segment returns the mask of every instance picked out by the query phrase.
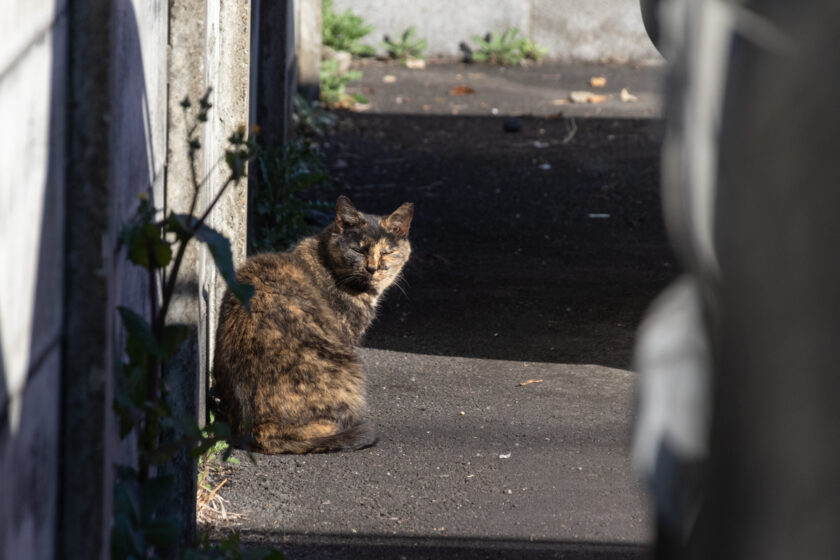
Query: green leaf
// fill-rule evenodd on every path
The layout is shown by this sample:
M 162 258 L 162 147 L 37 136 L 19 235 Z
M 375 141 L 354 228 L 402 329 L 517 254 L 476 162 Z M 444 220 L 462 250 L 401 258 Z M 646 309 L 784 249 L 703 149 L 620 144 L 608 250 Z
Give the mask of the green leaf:
M 351 96 L 357 101 L 357 102 L 365 104 L 369 102 L 369 99 L 364 95 L 360 93 L 356 93 Z
M 249 301 L 255 290 L 253 286 L 239 282 L 236 277 L 230 243 L 225 236 L 204 224 L 196 231 L 196 238 L 207 246 L 219 271 L 233 294 L 245 307 L 249 309 Z
M 171 493 L 174 486 L 174 476 L 168 475 L 149 479 L 141 486 L 141 513 L 143 519 L 149 520 L 153 518 L 156 511 L 164 501 Z
M 118 560 L 138 559 L 143 557 L 145 548 L 141 534 L 135 530 L 134 524 L 124 515 L 117 514 L 114 517 L 111 530 L 111 558 Z
M 184 448 L 192 445 L 193 439 L 188 437 L 184 437 L 174 440 L 169 440 L 148 451 L 145 458 L 149 465 L 161 465 L 170 461 L 174 455 Z
M 346 72 L 343 77 L 345 80 L 347 82 L 360 80 L 363 76 L 363 72 L 359 70 L 351 70 Z
M 114 512 L 125 517 L 130 521 L 135 523 L 139 521 L 140 517 L 140 506 L 136 481 L 128 478 L 124 480 L 120 478 L 115 482 L 114 489 Z
M 179 241 L 182 241 L 188 237 L 190 225 L 194 219 L 192 216 L 185 214 L 176 214 L 172 211 L 167 219 L 167 225 L 168 231 L 174 233 Z
M 168 515 L 146 522 L 143 527 L 143 534 L 146 541 L 151 545 L 161 547 L 171 545 L 175 543 L 180 533 L 180 517 L 176 515 Z
M 155 338 L 147 321 L 141 316 L 132 310 L 123 306 L 117 307 L 124 327 L 129 335 L 129 339 L 126 346 L 129 356 L 132 360 L 141 358 L 137 354 L 142 351 L 144 351 L 155 356 L 160 356 L 160 348 Z
M 124 230 L 122 237 L 128 248 L 128 257 L 130 261 L 139 266 L 146 268 L 162 268 L 168 265 L 172 257 L 172 252 L 168 243 L 162 239 L 160 228 L 152 223 L 145 223 L 138 226 L 130 226 Z
M 161 335 L 160 346 L 160 358 L 164 360 L 172 356 L 177 350 L 183 342 L 189 335 L 190 330 L 187 325 L 172 324 L 165 326 Z

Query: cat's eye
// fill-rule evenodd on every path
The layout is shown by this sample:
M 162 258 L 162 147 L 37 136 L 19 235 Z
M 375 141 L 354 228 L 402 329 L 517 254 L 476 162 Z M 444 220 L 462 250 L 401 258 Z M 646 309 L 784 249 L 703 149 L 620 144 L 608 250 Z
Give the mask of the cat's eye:
M 350 246 L 351 250 L 355 252 L 360 254 L 364 254 L 365 253 L 365 249 L 359 246 Z

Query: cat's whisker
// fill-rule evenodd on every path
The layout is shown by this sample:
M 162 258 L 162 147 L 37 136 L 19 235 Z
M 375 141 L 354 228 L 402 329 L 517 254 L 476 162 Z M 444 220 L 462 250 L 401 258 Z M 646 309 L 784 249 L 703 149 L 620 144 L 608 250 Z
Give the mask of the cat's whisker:
M 405 297 L 408 298 L 408 295 L 402 284 L 405 280 L 401 275 L 397 275 L 394 280 L 392 284 L 395 287 L 400 290 Z

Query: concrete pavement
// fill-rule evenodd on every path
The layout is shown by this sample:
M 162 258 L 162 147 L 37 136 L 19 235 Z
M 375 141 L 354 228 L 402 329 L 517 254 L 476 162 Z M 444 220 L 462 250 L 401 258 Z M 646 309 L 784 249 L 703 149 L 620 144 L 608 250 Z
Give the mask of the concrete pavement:
M 447 64 L 414 71 L 377 63 L 363 67 L 370 108 L 345 114 L 324 145 L 336 190 L 316 193 L 323 199 L 346 193 L 361 210 L 388 213 L 406 200 L 415 202 L 412 259 L 405 271 L 405 291 L 389 293 L 361 351 L 369 381 L 370 412 L 382 438 L 375 448 L 352 453 L 310 456 L 257 456 L 257 463 L 226 467 L 227 484 L 221 489 L 229 510 L 245 515 L 236 522 L 246 542 L 280 545 L 291 558 L 560 558 L 613 560 L 648 557 L 652 532 L 645 495 L 630 470 L 628 455 L 634 374 L 629 370 L 635 329 L 648 303 L 673 278 L 677 267 L 662 228 L 658 184 L 660 133 L 658 96 L 659 69 L 594 65 L 509 68 Z M 649 101 L 629 103 L 614 97 L 599 104 L 552 104 L 602 74 L 613 96 L 625 86 Z M 521 114 L 522 131 L 512 134 L 501 130 L 504 117 Z M 449 96 L 450 87 L 463 84 L 476 93 Z

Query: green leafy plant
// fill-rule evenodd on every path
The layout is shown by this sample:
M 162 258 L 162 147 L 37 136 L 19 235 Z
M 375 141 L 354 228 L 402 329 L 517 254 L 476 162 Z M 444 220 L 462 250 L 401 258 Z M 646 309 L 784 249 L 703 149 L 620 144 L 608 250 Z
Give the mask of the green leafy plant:
M 254 251 L 281 250 L 313 230 L 313 226 L 306 220 L 313 212 L 330 211 L 326 202 L 305 200 L 303 193 L 316 186 L 328 186 L 328 178 L 320 152 L 309 141 L 290 141 L 284 146 L 261 150 L 257 163 L 259 179 L 254 201 L 254 234 L 250 249 Z
M 358 70 L 351 70 L 343 74 L 339 73 L 339 64 L 336 59 L 321 61 L 320 77 L 321 97 L 323 102 L 330 107 L 352 107 L 356 102 L 363 103 L 368 103 L 368 98 L 360 93 L 351 94 L 346 91 L 347 85 L 351 82 L 361 79 L 363 73 Z
M 538 62 L 548 53 L 548 49 L 541 46 L 529 38 L 526 38 L 522 44 L 520 50 L 524 58 Z
M 424 38 L 415 38 L 415 27 L 413 25 L 403 32 L 399 39 L 393 40 L 386 34 L 382 43 L 382 47 L 390 58 L 400 61 L 404 65 L 409 58 L 419 59 L 423 59 L 423 54 L 427 46 L 427 40 Z
M 335 125 L 336 119 L 335 115 L 328 111 L 320 101 L 308 101 L 302 96 L 298 94 L 294 97 L 293 106 L 293 119 L 296 130 L 299 134 L 305 137 L 322 137 L 330 129 Z
M 515 28 L 510 28 L 502 33 L 492 32 L 487 33 L 483 38 L 479 36 L 473 36 L 473 40 L 477 43 L 477 47 L 473 52 L 473 60 L 481 62 L 487 62 L 495 64 L 509 65 L 518 64 L 523 58 L 521 50 L 525 38 L 519 35 L 519 30 Z
M 277 550 L 255 549 L 243 549 L 239 534 L 234 531 L 217 543 L 211 542 L 208 535 L 202 535 L 195 549 L 187 551 L 184 556 L 184 560 L 284 560 L 284 555 Z
M 148 315 L 125 307 L 118 308 L 125 334 L 125 360 L 118 365 L 114 403 L 121 439 L 133 434 L 138 466 L 117 467 L 114 491 L 114 515 L 111 537 L 111 556 L 116 559 L 156 559 L 163 550 L 169 558 L 176 549 L 182 523 L 178 516 L 167 512 L 163 506 L 174 487 L 174 476 L 160 473 L 159 469 L 181 451 L 186 449 L 193 458 L 200 457 L 212 449 L 219 449 L 225 458 L 230 455 L 230 430 L 225 423 L 213 421 L 201 429 L 193 417 L 176 419 L 162 375 L 163 365 L 173 356 L 188 335 L 188 326 L 167 322 L 186 248 L 195 241 L 206 245 L 221 275 L 234 295 L 246 305 L 255 289 L 236 280 L 229 240 L 205 222 L 227 188 L 240 182 L 257 148 L 242 126 L 228 138 L 228 146 L 220 162 L 227 165 L 227 176 L 206 208 L 196 215 L 200 190 L 206 181 L 198 179 L 196 155 L 201 148 L 198 132 L 201 124 L 206 122 L 211 106 L 209 89 L 200 100 L 197 113 L 188 97 L 180 103 L 188 123 L 186 143 L 190 162 L 193 194 L 188 213 L 170 212 L 162 217 L 144 193 L 133 219 L 122 228 L 119 241 L 130 262 L 146 270 L 150 291 Z M 198 549 L 184 553 L 189 558 L 234 558 L 210 547 L 203 557 Z M 159 278 L 162 296 L 156 297 Z M 270 558 L 268 551 L 260 558 Z
M 519 64 L 525 59 L 539 60 L 547 53 L 547 49 L 542 48 L 530 39 L 520 35 L 520 31 L 516 28 L 511 28 L 501 33 L 495 32 L 489 32 L 483 37 L 473 35 L 473 40 L 477 45 L 475 49 L 470 48 L 462 43 L 461 48 L 465 51 L 467 58 L 479 62 L 486 62 L 494 64 L 509 65 Z
M 352 13 L 349 9 L 340 14 L 335 13 L 332 0 L 323 0 L 322 11 L 322 44 L 337 50 L 347 51 L 355 56 L 362 57 L 371 57 L 376 55 L 375 49 L 371 46 L 362 44 L 360 40 L 369 34 L 373 30 L 373 26 L 366 24 L 363 18 Z

